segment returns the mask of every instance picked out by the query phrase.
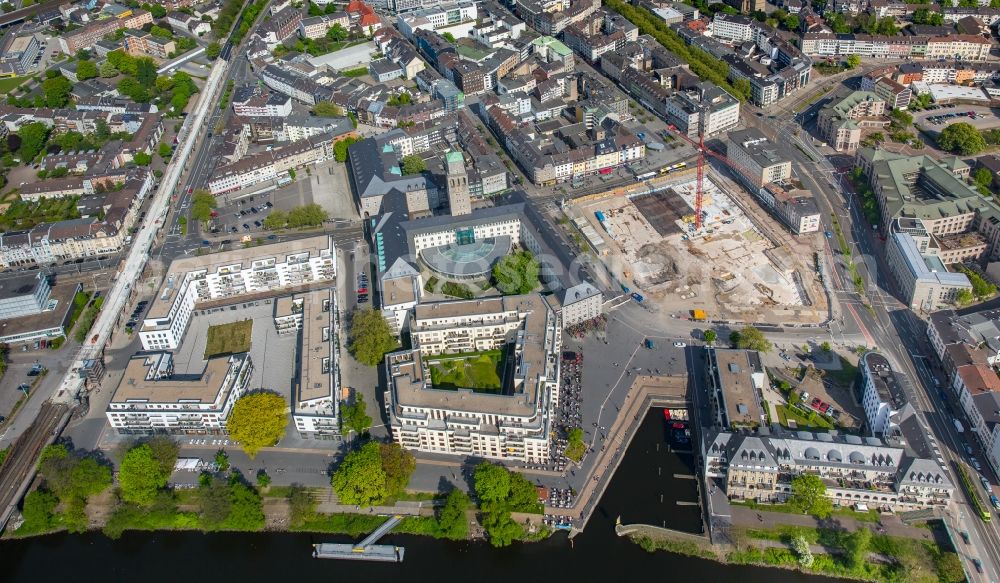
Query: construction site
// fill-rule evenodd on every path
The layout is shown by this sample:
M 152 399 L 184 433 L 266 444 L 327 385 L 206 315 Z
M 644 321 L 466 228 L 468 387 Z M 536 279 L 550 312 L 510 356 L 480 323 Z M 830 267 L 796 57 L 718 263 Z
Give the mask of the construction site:
M 702 180 L 701 221 L 696 221 L 695 213 L 698 181 L 692 172 L 664 177 L 607 196 L 578 201 L 566 210 L 573 222 L 622 285 L 641 292 L 664 309 L 681 311 L 704 310 L 710 318 L 752 322 L 820 322 L 827 305 L 814 266 L 806 263 L 812 256 L 799 256 L 788 249 L 784 236 L 791 236 L 736 183 L 708 168 Z

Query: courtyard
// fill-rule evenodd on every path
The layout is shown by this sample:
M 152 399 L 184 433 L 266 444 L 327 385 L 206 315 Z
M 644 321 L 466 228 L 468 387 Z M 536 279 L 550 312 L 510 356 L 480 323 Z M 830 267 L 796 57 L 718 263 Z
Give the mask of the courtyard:
M 207 333 L 207 338 L 204 356 L 206 360 L 215 356 L 235 354 L 250 351 L 253 323 L 252 319 L 209 326 Z
M 504 362 L 503 351 L 499 350 L 492 350 L 474 353 L 466 353 L 445 357 L 437 356 L 428 362 L 433 386 L 437 389 L 453 390 L 462 389 L 471 389 L 476 392 L 499 393 L 503 386 L 502 382 Z

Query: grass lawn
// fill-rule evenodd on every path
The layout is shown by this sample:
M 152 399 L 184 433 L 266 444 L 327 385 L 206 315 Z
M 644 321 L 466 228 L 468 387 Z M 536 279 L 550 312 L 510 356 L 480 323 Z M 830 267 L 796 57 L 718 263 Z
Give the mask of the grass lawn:
M 12 77 L 8 78 L 4 78 L 0 79 L 0 94 L 6 94 L 15 89 L 26 81 L 28 77 Z
M 54 222 L 81 217 L 76 206 L 79 197 L 68 197 L 61 199 L 50 199 L 42 198 L 38 202 L 16 201 L 0 216 L 0 230 L 27 229 L 44 222 Z
M 430 362 L 431 381 L 435 388 L 446 389 L 454 389 L 463 388 L 486 392 L 495 392 L 501 389 L 501 383 L 500 372 L 503 365 L 502 351 L 496 350 L 450 357 L 437 358 Z
M 219 325 L 210 326 L 207 333 L 207 339 L 204 357 L 206 360 L 214 356 L 241 353 L 249 350 L 251 343 L 251 336 L 253 320 L 246 320 Z
M 828 430 L 834 428 L 833 422 L 816 413 L 807 413 L 796 407 L 789 405 L 777 405 L 776 408 L 779 419 L 779 423 L 783 426 L 788 427 L 788 420 L 794 420 L 797 425 L 797 429 L 824 429 Z
M 840 370 L 826 370 L 824 376 L 833 382 L 848 388 L 852 386 L 858 374 L 858 368 L 842 357 L 839 356 L 841 368 Z

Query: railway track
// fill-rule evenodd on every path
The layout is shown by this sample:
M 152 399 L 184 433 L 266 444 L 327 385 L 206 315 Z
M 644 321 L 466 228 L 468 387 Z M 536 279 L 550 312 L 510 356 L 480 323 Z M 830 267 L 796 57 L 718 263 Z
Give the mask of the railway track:
M 0 468 L 0 531 L 4 528 L 19 500 L 23 489 L 24 483 L 33 472 L 41 451 L 53 438 L 70 409 L 67 405 L 46 402 L 42 406 L 36 418 L 29 428 L 12 444 L 11 449 Z

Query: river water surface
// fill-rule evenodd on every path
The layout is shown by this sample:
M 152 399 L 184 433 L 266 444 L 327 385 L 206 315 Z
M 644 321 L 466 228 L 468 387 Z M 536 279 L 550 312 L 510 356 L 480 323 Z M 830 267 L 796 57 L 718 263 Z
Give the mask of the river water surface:
M 689 458 L 667 451 L 662 409 L 651 409 L 585 531 L 574 539 L 572 547 L 563 533 L 542 542 L 495 550 L 486 543 L 448 542 L 413 536 L 389 536 L 381 541 L 406 546 L 405 562 L 396 564 L 311 559 L 311 543 L 352 540 L 344 537 L 283 533 L 240 534 L 236 533 L 203 534 L 184 532 L 125 533 L 119 541 L 112 541 L 101 534 L 71 535 L 64 534 L 0 543 L 0 581 L 25 582 L 129 582 L 262 581 L 270 583 L 313 582 L 452 582 L 486 583 L 627 581 L 695 583 L 738 581 L 742 583 L 822 583 L 822 578 L 781 570 L 733 566 L 660 552 L 648 553 L 635 544 L 614 534 L 614 522 L 619 515 L 624 524 L 640 522 L 682 530 L 700 531 L 698 507 L 676 505 L 676 500 L 695 501 L 695 482 L 672 476 L 692 473 Z

